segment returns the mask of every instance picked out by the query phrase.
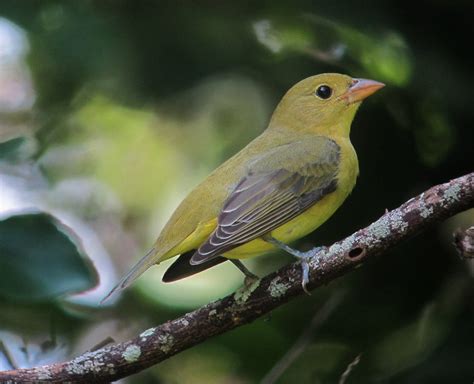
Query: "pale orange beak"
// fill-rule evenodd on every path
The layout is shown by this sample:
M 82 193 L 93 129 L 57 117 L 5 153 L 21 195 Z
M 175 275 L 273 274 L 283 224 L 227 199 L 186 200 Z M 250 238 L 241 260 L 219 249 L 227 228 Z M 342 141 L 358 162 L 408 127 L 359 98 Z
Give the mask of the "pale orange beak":
M 359 102 L 363 100 L 385 86 L 385 84 L 380 82 L 368 79 L 359 79 L 355 78 L 357 79 L 353 79 L 352 83 L 348 90 L 344 94 L 339 97 L 345 100 L 349 104 Z

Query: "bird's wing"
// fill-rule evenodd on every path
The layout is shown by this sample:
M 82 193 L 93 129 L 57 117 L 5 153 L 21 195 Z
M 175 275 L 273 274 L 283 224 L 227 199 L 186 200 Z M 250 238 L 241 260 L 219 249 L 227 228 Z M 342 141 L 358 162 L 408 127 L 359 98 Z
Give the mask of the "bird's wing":
M 242 178 L 224 204 L 218 218 L 218 225 L 205 243 L 201 245 L 191 259 L 191 264 L 200 264 L 208 261 L 231 249 L 267 234 L 300 214 L 325 196 L 336 189 L 340 150 L 338 145 L 333 141 L 327 138 L 320 137 L 315 146 L 311 149 L 311 143 L 306 142 L 299 145 L 284 146 L 266 156 L 259 159 L 250 166 L 246 176 Z M 265 170 L 272 167 L 271 171 Z

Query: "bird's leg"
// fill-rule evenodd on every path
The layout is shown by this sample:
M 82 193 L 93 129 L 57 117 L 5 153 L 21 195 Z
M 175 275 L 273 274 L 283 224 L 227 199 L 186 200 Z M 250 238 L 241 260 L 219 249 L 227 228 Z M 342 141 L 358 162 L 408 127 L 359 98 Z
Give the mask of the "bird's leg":
M 249 286 L 257 280 L 259 279 L 259 277 L 249 271 L 241 261 L 237 259 L 229 259 L 245 276 L 245 278 L 244 283 L 247 288 Z
M 309 295 L 311 294 L 306 287 L 309 281 L 309 259 L 317 255 L 317 254 L 326 247 L 316 247 L 306 252 L 303 252 L 292 248 L 268 234 L 263 237 L 263 240 L 271 244 L 272 244 L 297 258 L 301 261 L 302 271 L 302 287 L 305 292 Z

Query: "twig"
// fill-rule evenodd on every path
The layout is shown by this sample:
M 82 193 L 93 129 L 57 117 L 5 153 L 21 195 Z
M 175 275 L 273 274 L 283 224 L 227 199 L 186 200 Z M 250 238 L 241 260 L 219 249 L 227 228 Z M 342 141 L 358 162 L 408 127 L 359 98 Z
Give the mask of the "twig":
M 339 381 L 338 384 L 345 384 L 349 376 L 354 369 L 359 363 L 361 358 L 361 354 L 360 354 L 356 356 L 353 361 L 350 362 L 346 369 L 341 376 Z
M 0 342 L 0 353 L 2 353 L 8 363 L 12 368 L 17 369 L 18 367 L 18 365 L 9 350 L 1 340 Z
M 304 351 L 311 342 L 315 331 L 326 321 L 340 303 L 344 294 L 339 292 L 333 295 L 324 305 L 320 310 L 316 312 L 309 325 L 289 350 L 274 366 L 261 381 L 261 384 L 274 384 L 281 376 L 291 365 Z
M 455 247 L 459 254 L 461 258 L 466 259 L 470 259 L 474 258 L 474 226 L 472 226 L 465 230 L 458 229 L 454 234 L 454 243 Z
M 38 367 L 0 372 L 0 382 L 18 382 L 95 383 L 108 382 L 129 376 L 210 338 L 251 322 L 297 296 L 302 294 L 301 282 L 301 267 L 296 263 L 288 265 L 258 281 L 247 288 L 195 310 L 180 317 L 143 332 L 134 339 L 104 347 L 96 351 L 88 352 L 69 361 Z M 310 275 L 309 289 L 325 284 L 353 270 L 368 260 L 384 253 L 398 244 L 435 223 L 441 221 L 474 205 L 474 172 L 446 183 L 436 186 L 387 213 L 371 225 L 334 244 L 310 262 Z

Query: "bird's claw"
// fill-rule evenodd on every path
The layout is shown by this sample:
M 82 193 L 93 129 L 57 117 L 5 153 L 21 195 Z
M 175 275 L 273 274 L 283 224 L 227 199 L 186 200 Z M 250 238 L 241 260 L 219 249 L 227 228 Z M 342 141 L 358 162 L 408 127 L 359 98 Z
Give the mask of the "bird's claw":
M 302 274 L 302 280 L 301 282 L 302 288 L 306 294 L 311 296 L 311 292 L 307 289 L 307 285 L 309 282 L 309 263 L 307 258 L 302 258 L 301 260 Z
M 308 290 L 307 285 L 309 282 L 309 276 L 310 272 L 309 263 L 310 259 L 314 258 L 315 257 L 322 251 L 327 250 L 327 247 L 321 246 L 323 247 L 316 247 L 306 252 L 302 253 L 300 257 L 301 261 L 302 273 L 302 288 L 307 295 L 311 295 L 310 291 Z
M 258 279 L 259 281 L 259 277 L 253 274 L 246 275 L 244 281 L 244 286 L 247 288 L 251 287 Z

